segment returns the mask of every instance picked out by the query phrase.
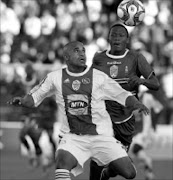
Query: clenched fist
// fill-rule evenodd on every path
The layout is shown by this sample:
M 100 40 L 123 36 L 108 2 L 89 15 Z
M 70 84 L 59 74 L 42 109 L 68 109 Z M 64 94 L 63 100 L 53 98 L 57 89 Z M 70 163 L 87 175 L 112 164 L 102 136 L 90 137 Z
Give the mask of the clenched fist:
M 10 101 L 6 102 L 11 105 L 19 106 L 22 105 L 21 99 L 23 98 L 20 97 L 16 97 L 12 98 Z
M 150 112 L 148 108 L 143 104 L 142 103 L 138 103 L 136 104 L 135 105 L 135 109 L 138 109 L 140 113 L 141 112 L 142 112 L 146 115 L 148 115 Z
M 129 82 L 129 85 L 133 87 L 134 86 L 138 86 L 144 83 L 145 79 L 140 78 L 137 76 L 131 76 L 129 79 L 128 84 Z

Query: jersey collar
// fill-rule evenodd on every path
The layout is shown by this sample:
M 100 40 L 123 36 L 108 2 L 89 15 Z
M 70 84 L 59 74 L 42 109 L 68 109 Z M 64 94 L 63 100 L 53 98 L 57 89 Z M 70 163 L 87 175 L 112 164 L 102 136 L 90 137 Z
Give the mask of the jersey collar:
M 106 52 L 106 55 L 111 58 L 116 59 L 124 58 L 129 51 L 129 49 L 126 49 L 125 53 L 122 55 L 115 55 L 109 54 L 110 49 L 109 48 Z
M 66 69 L 67 74 L 69 74 L 71 76 L 77 77 L 82 76 L 88 72 L 90 68 L 88 65 L 87 67 L 83 72 L 79 73 L 74 73 L 69 71 L 67 66 Z

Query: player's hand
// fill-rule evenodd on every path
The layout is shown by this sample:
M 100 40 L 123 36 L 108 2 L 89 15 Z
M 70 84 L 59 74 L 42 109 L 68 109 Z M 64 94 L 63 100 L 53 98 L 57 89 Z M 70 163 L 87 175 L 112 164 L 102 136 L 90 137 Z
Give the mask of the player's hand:
M 20 97 L 15 97 L 13 98 L 9 101 L 6 103 L 10 105 L 20 106 L 22 104 L 21 101 L 22 98 Z
M 144 80 L 145 79 L 140 78 L 137 76 L 132 76 L 130 77 L 129 78 L 129 82 L 128 82 L 130 86 L 134 87 L 132 86 L 138 86 L 142 84 L 143 84 Z
M 140 104 L 137 105 L 137 107 L 138 111 L 144 113 L 146 115 L 148 115 L 150 112 L 148 108 L 144 105 L 140 103 Z

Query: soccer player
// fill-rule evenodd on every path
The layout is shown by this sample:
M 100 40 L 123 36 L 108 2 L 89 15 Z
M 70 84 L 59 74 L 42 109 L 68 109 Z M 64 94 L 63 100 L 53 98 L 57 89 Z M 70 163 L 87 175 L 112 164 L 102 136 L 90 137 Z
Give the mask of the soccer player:
M 144 104 L 149 108 L 151 113 L 147 116 L 143 116 L 141 113 L 137 114 L 137 118 L 138 120 L 136 124 L 136 127 L 139 126 L 136 130 L 135 129 L 136 134 L 133 139 L 132 143 L 130 147 L 130 153 L 139 160 L 142 164 L 144 169 L 145 177 L 146 180 L 150 180 L 154 179 L 154 175 L 152 165 L 152 160 L 150 156 L 148 156 L 145 150 L 149 148 L 154 143 L 155 139 L 155 133 L 157 126 L 157 115 L 163 110 L 163 106 L 157 99 L 154 92 L 150 90 L 147 90 L 147 88 L 140 86 L 139 93 L 140 93 L 139 97 Z M 138 128 L 141 127 L 141 123 L 142 124 L 142 128 Z
M 54 158 L 54 153 L 56 149 L 56 146 L 53 137 L 53 133 L 54 123 L 56 119 L 57 104 L 56 103 L 53 97 L 50 97 L 45 99 L 37 109 L 37 113 L 31 114 L 28 115 L 25 119 L 24 125 L 20 132 L 19 136 L 21 144 L 21 153 L 29 158 L 30 162 L 30 164 L 34 166 L 38 166 L 39 164 L 43 167 L 44 171 L 45 169 L 55 162 L 53 160 Z M 43 142 L 44 140 L 44 144 L 48 144 L 46 149 L 42 142 Z
M 21 130 L 19 134 L 19 138 L 21 143 L 21 151 L 22 155 L 28 156 L 30 164 L 35 167 L 38 166 L 38 160 L 42 153 L 42 150 L 39 144 L 39 141 L 42 131 L 39 127 L 38 129 L 38 125 L 35 118 L 31 117 L 29 117 L 25 119 L 24 125 Z
M 43 79 L 41 83 L 32 89 L 29 94 L 23 97 L 15 97 L 7 103 L 18 106 L 31 107 L 38 106 L 43 100 L 45 98 L 54 94 L 56 97 L 56 101 L 58 104 L 60 122 L 62 122 L 61 129 L 64 133 L 56 152 L 55 179 L 58 180 L 70 180 L 70 172 L 74 174 L 75 176 L 82 173 L 83 165 L 90 157 L 101 166 L 111 163 L 111 168 L 117 172 L 120 175 L 128 179 L 133 179 L 136 175 L 136 170 L 123 146 L 113 136 L 112 122 L 105 106 L 105 100 L 114 100 L 125 106 L 126 106 L 132 109 L 138 109 L 145 114 L 149 113 L 148 108 L 141 103 L 129 92 L 125 90 L 116 82 L 110 78 L 104 73 L 91 67 L 92 68 L 86 66 L 86 58 L 85 49 L 82 43 L 77 41 L 69 43 L 63 48 L 63 56 L 66 62 L 67 67 L 50 73 Z
M 110 49 L 100 52 L 96 53 L 93 59 L 93 67 L 102 71 L 106 73 L 110 77 L 119 83 L 125 90 L 130 91 L 135 95 L 137 95 L 139 85 L 145 85 L 148 89 L 158 90 L 159 86 L 159 83 L 152 68 L 147 61 L 143 55 L 135 51 L 127 49 L 127 45 L 129 41 L 129 36 L 128 31 L 124 25 L 120 23 L 116 23 L 110 28 L 108 36 L 108 41 L 110 45 Z M 113 124 L 114 133 L 116 139 L 120 141 L 128 151 L 129 147 L 131 143 L 134 132 L 135 119 L 133 114 L 133 110 L 131 108 L 122 106 L 119 102 L 112 101 L 108 100 L 110 101 L 106 101 L 106 108 L 111 117 Z M 100 180 L 100 175 L 103 167 L 99 167 L 94 161 L 91 161 L 90 168 L 90 180 Z M 108 176 L 115 176 L 116 172 L 109 173 L 109 166 L 106 171 L 104 168 L 104 174 L 102 173 L 105 177 L 102 177 L 102 179 L 109 179 Z M 142 75 L 145 78 L 141 78 Z

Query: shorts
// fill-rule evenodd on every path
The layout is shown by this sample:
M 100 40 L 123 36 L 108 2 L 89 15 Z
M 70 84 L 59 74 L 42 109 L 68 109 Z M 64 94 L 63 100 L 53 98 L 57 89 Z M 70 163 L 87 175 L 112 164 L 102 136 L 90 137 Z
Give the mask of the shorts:
M 119 124 L 113 123 L 113 127 L 115 136 L 116 139 L 120 141 L 123 145 L 128 147 L 127 149 L 128 149 L 131 143 L 134 135 L 135 129 L 135 117 L 133 116 L 127 121 Z
M 65 134 L 61 140 L 57 150 L 62 149 L 69 152 L 77 159 L 78 163 L 78 164 L 75 168 L 71 170 L 71 173 L 75 176 L 76 176 L 82 173 L 84 164 L 88 159 L 92 158 L 99 166 L 103 166 L 108 164 L 112 161 L 123 157 L 127 157 L 128 156 L 122 144 L 113 137 L 106 136 L 102 135 L 83 135 L 69 134 Z

